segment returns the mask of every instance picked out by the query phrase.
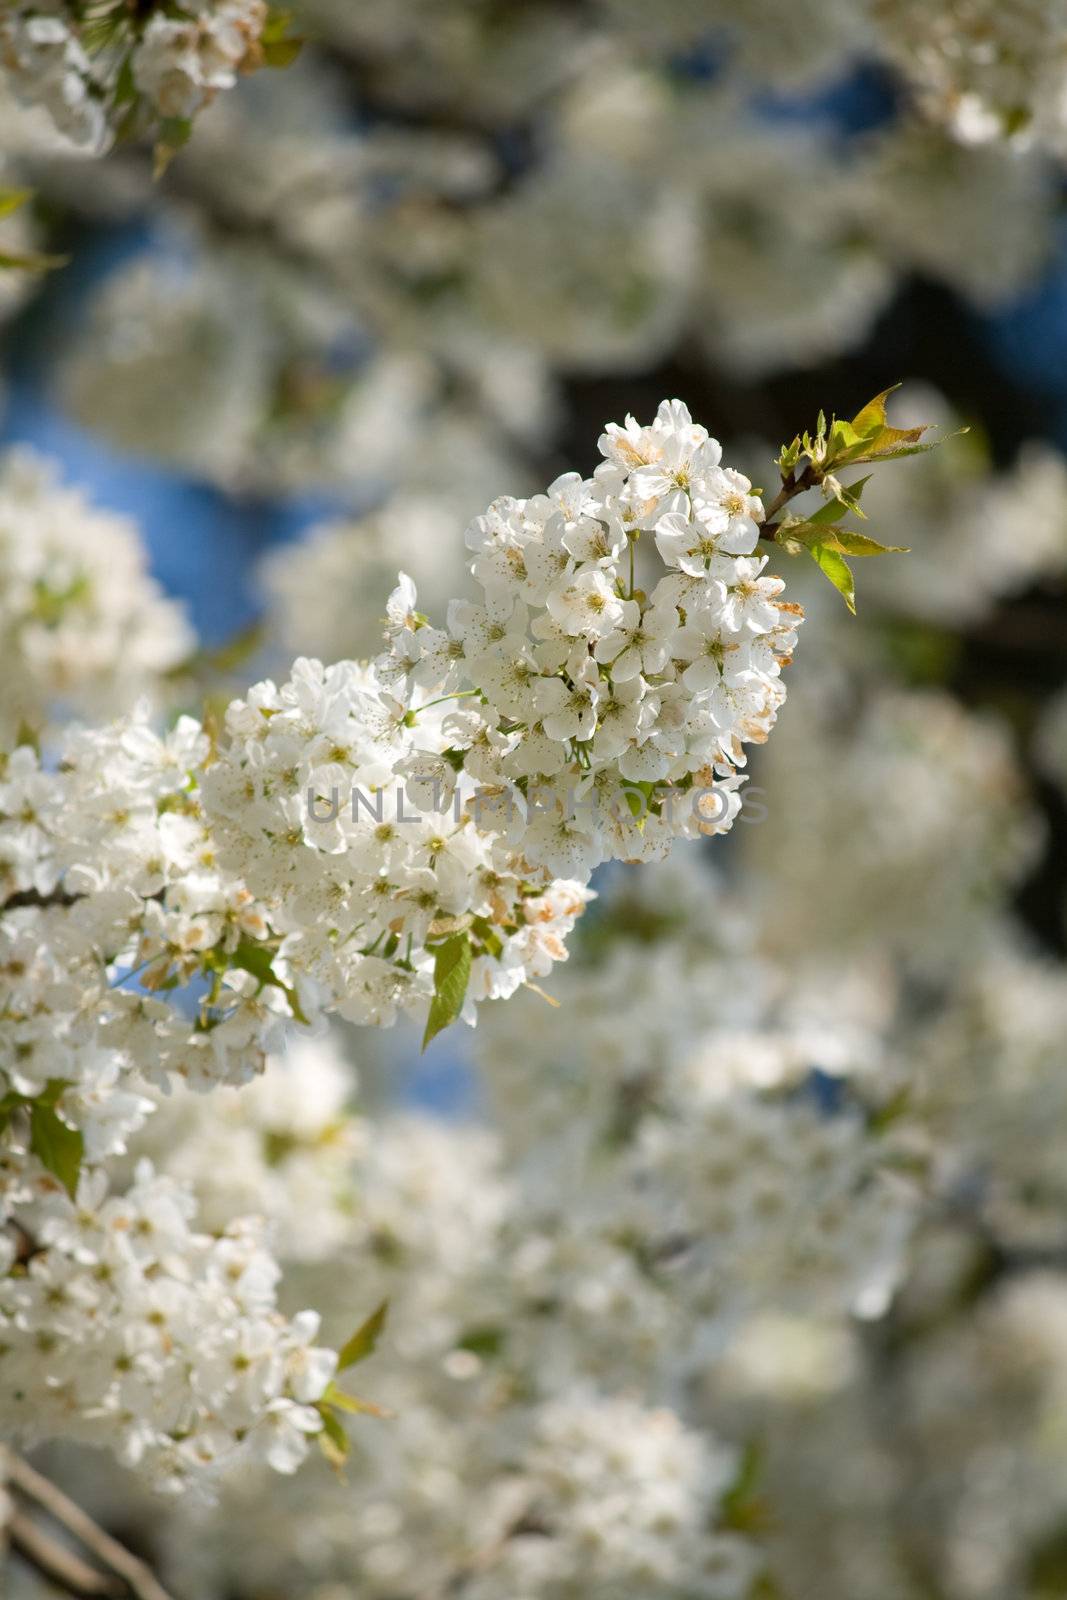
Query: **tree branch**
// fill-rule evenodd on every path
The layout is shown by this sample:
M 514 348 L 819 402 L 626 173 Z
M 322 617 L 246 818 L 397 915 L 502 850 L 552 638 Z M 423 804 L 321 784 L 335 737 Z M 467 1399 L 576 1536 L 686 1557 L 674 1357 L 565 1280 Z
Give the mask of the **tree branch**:
M 0 913 L 19 908 L 30 907 L 35 908 L 70 907 L 85 896 L 78 894 L 73 894 L 58 888 L 46 894 L 34 889 L 15 891 L 0 903 Z
M 8 1528 L 11 1547 L 51 1582 L 55 1583 L 73 1595 L 81 1597 L 116 1596 L 121 1592 L 114 1578 L 91 1566 L 74 1552 L 51 1537 L 42 1526 L 23 1513 L 16 1512 L 11 1517 Z
M 77 1538 L 96 1559 L 120 1579 L 135 1600 L 171 1600 L 148 1566 L 97 1525 L 91 1517 L 57 1487 L 11 1451 L 8 1463 L 8 1484 L 37 1504 L 58 1523 Z M 36 1557 L 24 1548 L 20 1536 L 29 1527 L 51 1546 L 45 1535 L 24 1517 L 17 1514 L 12 1521 L 11 1535 L 13 1543 L 36 1561 Z M 116 1594 L 121 1592 L 107 1578 L 96 1574 L 103 1586 L 95 1589 L 71 1588 L 74 1594 Z M 93 1570 L 79 1562 L 86 1574 Z
M 782 479 L 782 486 L 777 496 L 766 512 L 765 519 L 760 530 L 760 539 L 773 542 L 780 525 L 774 520 L 789 502 L 799 495 L 816 486 L 821 480 L 810 464 L 798 479 L 791 473 Z

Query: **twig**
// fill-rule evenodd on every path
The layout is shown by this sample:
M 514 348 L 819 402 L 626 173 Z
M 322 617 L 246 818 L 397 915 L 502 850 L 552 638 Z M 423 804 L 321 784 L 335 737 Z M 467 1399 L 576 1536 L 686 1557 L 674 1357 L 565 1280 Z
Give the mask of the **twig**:
M 789 502 L 799 495 L 816 486 L 821 480 L 810 464 L 798 480 L 792 472 L 782 478 L 782 486 L 777 496 L 767 510 L 760 532 L 760 538 L 773 542 L 780 525 L 773 521 Z
M 27 907 L 45 909 L 55 907 L 70 907 L 85 897 L 58 889 L 48 893 L 43 893 L 35 889 L 25 889 L 13 893 L 0 903 L 0 912 Z
M 116 1596 L 118 1591 L 113 1577 L 91 1566 L 75 1553 L 55 1540 L 38 1524 L 25 1514 L 17 1512 L 11 1516 L 8 1530 L 11 1546 L 47 1578 L 78 1597 Z
M 36 1503 L 79 1540 L 106 1567 L 121 1578 L 136 1600 L 171 1600 L 148 1566 L 97 1525 L 91 1517 L 49 1480 L 44 1477 L 21 1458 L 10 1453 L 9 1483 Z M 116 1591 L 107 1587 L 93 1591 L 74 1591 L 104 1594 Z

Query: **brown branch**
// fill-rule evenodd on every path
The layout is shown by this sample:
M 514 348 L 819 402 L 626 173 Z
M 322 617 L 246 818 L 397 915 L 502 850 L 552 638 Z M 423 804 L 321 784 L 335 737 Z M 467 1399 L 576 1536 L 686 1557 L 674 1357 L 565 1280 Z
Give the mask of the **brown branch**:
M 778 495 L 767 510 L 760 532 L 761 539 L 773 542 L 781 525 L 774 520 L 790 501 L 815 486 L 822 480 L 810 463 L 798 480 L 792 472 L 782 478 L 782 485 Z
M 70 907 L 85 896 L 78 894 L 74 894 L 58 889 L 45 894 L 33 888 L 14 892 L 0 903 L 0 913 L 14 909 L 26 907 L 39 908 Z
M 8 1483 L 32 1500 L 82 1543 L 90 1553 L 121 1580 L 135 1600 L 171 1600 L 148 1566 L 95 1523 L 92 1518 L 56 1486 L 14 1453 L 9 1453 Z M 94 1590 L 74 1589 L 74 1593 L 115 1594 L 119 1592 L 112 1586 Z M 13 1520 L 21 1525 L 25 1519 L 17 1517 Z M 18 1541 L 13 1530 L 13 1540 Z
M 50 1581 L 72 1594 L 80 1597 L 115 1596 L 120 1593 L 113 1577 L 91 1566 L 75 1553 L 54 1539 L 37 1523 L 25 1514 L 17 1512 L 10 1518 L 8 1529 L 11 1547 Z

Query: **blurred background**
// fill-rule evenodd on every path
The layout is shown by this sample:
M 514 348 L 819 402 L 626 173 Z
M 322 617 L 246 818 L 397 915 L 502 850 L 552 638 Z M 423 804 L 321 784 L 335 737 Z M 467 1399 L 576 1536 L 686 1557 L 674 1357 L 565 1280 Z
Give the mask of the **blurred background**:
M 758 1445 L 760 1488 L 734 1502 L 732 1532 L 770 1553 L 763 1577 L 610 1579 L 582 1593 L 838 1600 L 1042 1600 L 1067 1595 L 1067 1143 L 1067 420 L 1066 33 L 1056 7 L 831 3 L 448 3 L 303 0 L 300 59 L 221 94 L 158 182 L 142 148 L 84 160 L 37 113 L 0 100 L 1 178 L 34 188 L 27 241 L 71 257 L 62 271 L 2 279 L 2 441 L 40 452 L 98 508 L 136 520 L 153 575 L 195 632 L 159 672 L 138 662 L 84 702 L 95 714 L 147 693 L 172 710 L 282 671 L 294 655 L 372 655 L 392 575 L 410 571 L 429 614 L 464 589 L 462 529 L 495 495 L 534 493 L 565 469 L 592 470 L 601 427 L 677 394 L 772 498 L 777 449 L 825 409 L 846 416 L 893 383 L 893 421 L 937 425 L 944 448 L 880 471 L 863 501 L 874 537 L 912 552 L 859 565 L 857 620 L 828 585 L 783 556 L 774 563 L 808 613 L 779 729 L 749 767 L 765 814 L 709 844 L 691 874 L 611 874 L 557 986 L 566 1021 L 531 997 L 421 1062 L 407 1033 L 342 1042 L 359 1066 L 363 1109 L 394 1118 L 391 1151 L 363 1175 L 402 1249 L 373 1268 L 385 1290 L 396 1264 L 466 1283 L 458 1171 L 474 1162 L 464 1117 L 489 1114 L 503 1130 L 495 1161 L 544 1205 L 545 1156 L 581 1075 L 612 1089 L 611 1116 L 590 1089 L 574 1118 L 607 1123 L 685 1061 L 747 1059 L 755 1084 L 832 1117 L 844 1098 L 898 1141 L 891 1164 L 916 1191 L 903 1234 L 856 1298 L 777 1305 L 769 1266 L 712 1376 L 688 1369 L 686 1423 Z M 416 1341 L 399 1387 L 411 1418 L 373 1516 L 351 1525 L 342 1506 L 236 1498 L 243 1536 L 219 1522 L 188 1576 L 188 1524 L 159 1527 L 126 1486 L 94 1485 L 101 1515 L 168 1565 L 177 1594 L 226 1600 L 566 1596 L 593 1582 L 575 1557 L 561 1579 L 508 1570 L 450 1589 L 449 1541 L 486 1479 L 454 1463 L 471 1449 L 465 1406 L 418 1390 L 419 1366 L 441 1362 Z M 754 1013 L 722 1020 L 741 958 L 762 975 Z M 454 1120 L 455 1148 L 403 1121 L 411 1099 Z M 456 1481 L 435 1502 L 424 1471 L 435 1429 Z M 479 1301 L 467 1356 L 492 1366 L 491 1313 Z M 0 499 L 14 506 L 21 455 L 0 465 Z M 566 1227 L 602 1238 L 576 1202 Z M 574 1245 L 575 1277 L 602 1269 Z M 770 1247 L 745 1235 L 738 1260 Z

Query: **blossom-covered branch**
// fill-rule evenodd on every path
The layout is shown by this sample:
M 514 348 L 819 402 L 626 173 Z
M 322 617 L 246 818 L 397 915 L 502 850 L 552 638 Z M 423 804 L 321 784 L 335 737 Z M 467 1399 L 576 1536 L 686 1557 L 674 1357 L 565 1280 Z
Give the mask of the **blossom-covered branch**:
M 722 465 L 720 446 L 673 400 L 648 424 L 608 425 L 593 478 L 567 474 L 531 500 L 498 499 L 466 534 L 481 600 L 452 602 L 445 629 L 430 626 L 405 579 L 389 601 L 386 650 L 374 666 L 298 660 L 285 684 L 261 683 L 230 705 L 220 734 L 183 715 L 161 736 L 144 709 L 108 727 L 73 729 L 60 743 L 58 764 L 26 743 L 10 752 L 0 776 L 0 997 L 5 1025 L 0 1063 L 0 1215 L 10 1224 L 0 1296 L 4 1420 L 27 1438 L 63 1434 L 110 1446 L 174 1489 L 241 1451 L 288 1472 L 350 1402 L 332 1383 L 337 1357 L 315 1346 L 316 1316 L 282 1317 L 274 1303 L 278 1271 L 259 1223 L 235 1219 L 216 1235 L 198 1231 L 192 1193 L 141 1163 L 128 1190 L 111 1187 L 106 1168 L 175 1083 L 203 1091 L 250 1082 L 290 1028 L 315 1031 L 329 1014 L 384 1026 L 406 1012 L 423 1022 L 427 1039 L 485 999 L 509 996 L 566 958 L 566 940 L 600 861 L 661 859 L 675 840 L 725 832 L 740 810 L 746 744 L 767 738 L 785 696 L 781 678 L 801 616 L 756 552 L 765 508 L 746 477 Z
M 62 0 L 59 4 L 17 0 L 0 21 L 0 61 L 21 100 L 47 109 L 59 131 L 77 144 L 99 153 L 116 138 L 155 132 L 162 152 L 171 151 L 187 139 L 194 116 L 221 90 L 232 88 L 240 75 L 264 64 L 288 64 L 296 50 L 287 33 L 287 18 L 262 0 L 180 0 L 176 5 L 155 0 L 133 6 L 122 0 Z

